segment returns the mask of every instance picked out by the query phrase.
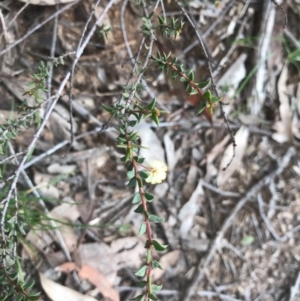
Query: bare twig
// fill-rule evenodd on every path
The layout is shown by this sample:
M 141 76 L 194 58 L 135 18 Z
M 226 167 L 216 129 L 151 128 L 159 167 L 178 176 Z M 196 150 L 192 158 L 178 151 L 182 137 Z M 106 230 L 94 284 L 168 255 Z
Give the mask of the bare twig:
M 276 6 L 280 8 L 284 16 L 285 20 L 283 26 L 284 30 L 286 28 L 288 20 L 287 18 L 287 14 L 282 5 L 283 4 L 279 4 L 278 1 L 274 0 L 271 0 L 271 2 L 273 2 Z M 281 0 L 280 1 L 281 3 Z
M 73 108 L 72 96 L 73 84 L 73 78 L 76 66 L 78 61 L 74 60 L 71 68 L 70 84 L 69 95 L 69 108 L 70 124 L 71 142 L 69 147 L 69 151 L 74 141 L 74 135 Z M 77 48 L 76 52 L 76 56 L 83 54 L 79 52 L 81 47 L 82 47 L 83 40 L 89 24 L 95 11 L 99 4 L 101 0 L 97 0 L 91 12 L 82 32 Z M 99 18 L 103 19 L 104 16 L 103 12 L 99 17 Z M 97 20 L 93 28 L 96 29 L 95 26 L 97 26 L 98 22 Z
M 205 275 L 205 269 L 207 269 L 212 260 L 221 244 L 225 234 L 232 224 L 237 215 L 245 205 L 249 202 L 252 197 L 256 196 L 259 190 L 266 185 L 270 183 L 273 179 L 281 174 L 288 165 L 291 159 L 296 153 L 296 148 L 290 147 L 283 157 L 279 161 L 278 167 L 274 171 L 267 175 L 263 178 L 251 188 L 241 200 L 239 200 L 237 204 L 220 229 L 217 236 L 213 242 L 209 251 L 203 263 L 199 263 L 198 269 L 194 278 L 184 296 L 183 301 L 190 301 L 193 295 L 197 294 L 197 288 L 199 284 L 202 280 Z
M 52 36 L 52 40 L 50 52 L 50 59 L 53 59 L 55 55 L 55 51 L 57 39 L 57 33 L 58 19 L 58 15 L 54 18 L 53 31 Z M 50 64 L 49 69 L 49 75 L 47 78 L 47 97 L 48 99 L 51 95 L 52 76 L 53 74 L 53 64 Z M 58 8 L 56 5 L 56 9 Z M 46 110 L 47 112 L 47 107 Z
M 241 301 L 241 299 L 237 299 L 233 297 L 228 296 L 224 294 L 220 294 L 215 292 L 207 291 L 201 291 L 197 292 L 197 294 L 199 297 L 209 297 L 207 298 L 218 297 L 224 299 L 222 300 L 231 301 Z
M 2 10 L 0 10 L 0 18 L 1 26 L 3 31 L 2 35 L 4 35 L 4 36 L 5 46 L 8 41 L 8 37 L 7 28 L 4 18 L 4 17 L 2 13 Z
M 290 288 L 290 296 L 289 301 L 294 301 L 298 300 L 297 295 L 299 296 L 300 286 L 300 272 L 298 272 L 298 275 L 294 285 Z
M 271 191 L 272 196 L 269 202 L 269 208 L 267 216 L 269 220 L 270 219 L 271 219 L 275 213 L 276 202 L 278 198 L 278 192 L 276 190 L 276 186 L 274 182 L 275 181 L 271 181 L 269 187 L 270 193 Z
M 15 158 L 16 157 L 20 156 L 26 153 L 26 151 L 24 151 L 11 155 L 0 161 L 0 165 L 1 165 L 7 161 L 8 161 Z
M 224 191 L 214 186 L 203 180 L 202 182 L 204 187 L 205 187 L 210 190 L 213 191 L 221 196 L 228 197 L 232 197 L 236 198 L 240 197 L 240 194 L 235 192 L 228 191 Z
M 276 10 L 269 1 L 264 1 L 262 5 L 263 7 L 262 15 L 262 19 L 260 23 L 260 31 L 258 43 L 259 50 L 256 54 L 256 60 L 255 64 L 257 64 L 257 70 L 255 80 L 255 90 L 253 91 L 254 101 L 251 107 L 252 115 L 256 116 L 260 113 L 261 109 L 266 97 L 265 88 L 265 72 L 266 66 L 265 66 L 268 56 L 270 41 L 275 21 Z

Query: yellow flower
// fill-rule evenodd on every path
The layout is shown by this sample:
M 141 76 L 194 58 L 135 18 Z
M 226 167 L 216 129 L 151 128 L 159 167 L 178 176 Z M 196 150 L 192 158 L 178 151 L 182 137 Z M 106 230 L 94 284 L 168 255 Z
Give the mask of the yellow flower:
M 167 174 L 167 167 L 165 163 L 161 161 L 157 160 L 155 160 L 149 163 L 148 171 L 149 175 L 148 177 L 145 181 L 148 183 L 155 184 L 161 183 L 164 179 L 165 181 Z

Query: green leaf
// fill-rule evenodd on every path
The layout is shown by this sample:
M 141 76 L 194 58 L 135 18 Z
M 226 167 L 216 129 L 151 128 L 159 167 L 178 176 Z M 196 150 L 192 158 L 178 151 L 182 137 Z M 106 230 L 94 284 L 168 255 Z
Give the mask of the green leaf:
M 117 142 L 121 144 L 122 143 L 127 143 L 127 140 L 124 138 L 119 136 L 118 138 L 117 136 Z M 126 146 L 127 148 L 127 145 Z
M 143 294 L 141 295 L 139 295 L 129 300 L 134 301 L 144 301 L 145 299 L 145 295 Z
M 154 268 L 158 268 L 162 270 L 163 270 L 162 266 L 158 263 L 160 262 L 154 260 L 152 263 L 152 267 Z
M 143 222 L 140 227 L 138 234 L 138 236 L 143 235 L 146 231 L 146 224 L 147 223 Z
M 164 222 L 164 218 L 162 218 L 158 216 L 151 214 L 150 214 L 148 218 L 149 218 L 149 220 L 154 222 L 156 223 L 160 223 Z
M 155 106 L 156 102 L 156 98 L 155 97 L 152 101 L 147 107 L 148 110 L 152 111 Z
M 140 194 L 138 191 L 134 196 L 132 202 L 132 204 L 135 204 L 140 202 L 141 198 Z
M 204 96 L 207 100 L 211 100 L 212 95 L 210 90 L 209 90 L 205 92 Z
M 103 105 L 101 105 L 104 110 L 108 112 L 114 112 L 115 110 L 115 108 L 107 106 L 108 105 L 101 104 Z
M 140 122 L 143 116 L 143 114 L 141 113 L 139 114 L 137 119 L 138 123 Z
M 15 134 L 14 136 L 12 132 L 8 132 L 6 135 L 6 137 L 8 137 L 10 139 L 14 139 L 15 138 Z
M 139 133 L 135 132 L 137 133 L 134 133 L 130 135 L 130 139 L 133 141 L 135 141 L 139 139 Z
M 188 87 L 190 87 L 189 82 L 185 82 L 184 84 L 183 82 L 184 88 L 186 91 L 190 88 Z
M 138 281 L 137 284 L 138 287 L 145 287 L 147 284 L 147 282 L 145 281 Z
M 160 291 L 161 290 L 163 286 L 161 285 L 153 285 L 152 283 L 151 288 L 151 290 L 155 292 Z
M 203 89 L 210 85 L 210 80 L 206 81 L 204 81 L 197 84 L 197 86 L 201 89 Z
M 132 177 L 127 185 L 129 186 L 127 187 L 135 187 L 136 185 L 136 179 L 134 176 L 133 179 Z
M 136 153 L 136 151 L 137 153 L 139 149 L 138 145 L 132 144 L 132 151 Z
M 119 148 L 127 149 L 127 145 L 125 144 L 117 144 L 116 147 Z
M 189 78 L 190 81 L 194 81 L 194 72 L 192 71 L 190 71 Z
M 155 294 L 151 293 L 149 295 L 149 299 L 156 301 L 158 300 L 157 296 Z
M 134 127 L 137 123 L 137 121 L 136 120 L 132 120 L 128 122 L 128 125 L 132 127 Z M 135 114 L 134 114 L 135 116 L 137 115 Z
M 163 245 L 158 242 L 159 241 L 153 240 L 152 241 L 153 246 L 156 251 L 162 251 L 167 250 L 165 249 L 169 246 L 167 245 Z
M 245 236 L 241 241 L 241 244 L 245 246 L 250 245 L 254 242 L 255 238 L 251 235 L 249 235 Z
M 144 277 L 146 273 L 147 267 L 147 265 L 144 265 L 143 267 L 138 270 L 135 274 L 136 276 L 140 277 Z
M 172 79 L 175 80 L 176 80 L 177 76 L 178 78 L 178 73 L 174 72 L 172 74 Z
M 146 171 L 140 171 L 139 173 L 141 178 L 143 179 L 147 179 L 149 177 L 149 173 Z
M 32 294 L 30 295 L 31 301 L 36 301 L 40 299 L 40 293 L 34 293 L 36 294 Z
M 223 97 L 218 97 L 215 96 L 211 97 L 210 101 L 214 103 L 218 103 L 222 98 Z
M 138 163 L 142 164 L 145 160 L 146 159 L 141 157 L 135 156 L 134 158 L 137 162 Z
M 24 299 L 24 295 L 21 293 L 19 293 L 16 299 L 16 301 L 22 301 Z
M 194 87 L 190 86 L 189 89 L 189 95 L 194 95 L 198 94 L 198 92 Z
M 122 93 L 122 96 L 127 99 L 128 97 L 129 99 L 130 94 L 126 92 Z
M 118 128 L 119 132 L 123 135 L 125 136 L 125 134 L 126 134 L 124 130 L 121 126 L 119 127 Z
M 127 176 L 130 180 L 131 179 L 135 176 L 135 171 L 133 170 L 127 172 Z
M 13 272 L 10 274 L 10 278 L 14 280 L 16 280 L 18 277 L 18 272 Z
M 158 127 L 159 124 L 159 119 L 157 115 L 156 114 L 152 114 L 151 118 L 155 123 Z
M 144 194 L 146 199 L 148 202 L 152 202 L 154 198 L 154 196 L 152 194 L 146 193 Z
M 142 205 L 140 205 L 133 211 L 136 213 L 144 213 L 144 210 Z
M 197 114 L 199 114 L 203 112 L 203 111 L 206 107 L 206 101 L 202 100 L 201 100 L 199 109 L 198 110 Z

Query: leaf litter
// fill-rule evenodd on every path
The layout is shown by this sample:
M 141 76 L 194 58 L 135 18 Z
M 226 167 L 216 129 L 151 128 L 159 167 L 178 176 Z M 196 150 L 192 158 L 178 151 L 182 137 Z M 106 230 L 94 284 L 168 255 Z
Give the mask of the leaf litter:
M 244 43 L 257 35 L 264 36 L 264 32 L 255 34 L 252 14 L 261 10 L 260 4 L 234 3 L 230 7 L 225 0 L 220 2 L 221 9 L 213 9 L 210 4 L 195 1 L 189 8 L 198 16 L 208 49 L 213 49 L 214 63 L 227 59 L 227 65 L 217 73 L 231 78 L 230 98 L 235 97 L 225 109 L 234 130 L 237 145 L 232 163 L 223 171 L 232 158 L 232 148 L 222 118 L 215 113 L 213 130 L 204 118 L 189 108 L 178 117 L 182 123 L 168 127 L 140 128 L 141 145 L 152 149 L 141 149 L 141 155 L 168 162 L 172 175 L 164 185 L 155 187 L 158 200 L 150 210 L 157 210 L 166 221 L 161 227 L 153 226 L 154 235 L 164 243 L 173 246 L 165 253 L 156 255 L 164 266 L 164 271 L 154 270 L 155 279 L 164 286 L 160 300 L 183 300 L 190 291 L 199 263 L 209 256 L 212 243 L 225 222 L 229 219 L 239 199 L 221 193 L 230 190 L 243 196 L 280 163 L 288 147 L 286 142 L 295 143 L 299 135 L 299 102 L 292 99 L 299 99 L 299 79 L 287 63 L 279 76 L 277 84 L 278 99 L 268 98 L 266 91 L 259 91 L 266 96 L 259 114 L 251 116 L 253 91 L 249 83 L 248 91 L 241 89 L 241 95 L 235 95 L 235 91 L 252 71 L 249 65 L 254 53 L 247 54 L 247 64 L 244 63 L 245 53 L 243 47 L 236 47 L 229 57 L 226 53 L 234 39 L 241 41 L 232 29 L 234 25 L 237 31 L 245 20 L 252 21 L 243 29 Z M 25 267 L 29 260 L 41 271 L 40 281 L 46 295 L 53 300 L 101 300 L 103 296 L 112 300 L 126 300 L 131 293 L 139 290 L 131 276 L 144 264 L 144 241 L 135 237 L 141 222 L 136 214 L 131 214 L 132 207 L 130 201 L 135 193 L 126 188 L 126 171 L 120 160 L 123 152 L 115 147 L 111 133 L 86 136 L 66 154 L 67 149 L 62 149 L 31 168 L 37 186 L 44 197 L 56 198 L 57 202 L 49 201 L 50 214 L 54 215 L 68 250 L 72 255 L 71 269 L 76 270 L 85 279 L 97 289 L 99 294 L 94 298 L 70 289 L 77 287 L 73 282 L 56 277 L 54 282 L 43 275 L 66 265 L 66 259 L 52 229 L 32 230 L 27 234 L 28 244 L 23 244 L 22 261 Z M 279 294 L 287 300 L 290 287 L 294 292 L 299 269 L 299 252 L 298 217 L 300 213 L 299 200 L 299 154 L 297 159 L 275 179 L 274 184 L 261 187 L 264 211 L 269 220 L 265 220 L 259 210 L 256 197 L 231 220 L 231 225 L 206 271 L 206 278 L 198 283 L 195 292 L 205 301 L 224 297 L 234 300 L 279 300 Z M 78 134 L 83 134 L 108 120 L 108 115 L 100 109 L 102 103 L 109 105 L 116 102 L 131 70 L 121 32 L 117 30 L 113 40 L 94 40 L 81 59 L 81 64 L 74 74 L 75 114 L 74 125 Z M 55 113 L 37 146 L 33 158 L 70 137 L 66 103 L 62 102 Z M 84 23 L 78 12 L 71 9 L 65 12 L 58 25 L 58 35 L 64 51 L 72 51 L 76 48 Z M 191 29 L 187 24 L 181 38 L 170 42 L 179 54 L 185 53 L 184 63 L 194 66 L 199 79 L 208 79 L 207 68 L 198 48 L 186 49 L 192 44 Z M 155 72 L 147 74 L 150 88 L 158 95 L 158 101 L 171 112 L 177 111 L 182 99 L 165 91 L 166 85 Z M 34 56 L 33 50 L 48 56 L 51 43 L 44 43 L 44 50 L 37 46 L 37 40 L 29 36 L 24 46 L 23 62 L 8 66 L 11 74 L 33 61 L 36 68 L 40 59 Z M 134 52 L 138 50 L 137 37 L 141 31 L 138 25 L 126 24 L 129 44 Z M 113 30 L 120 27 L 120 3 L 107 16 Z M 291 1 L 285 4 L 292 23 L 300 18 Z M 270 226 L 288 240 L 281 244 L 269 233 Z M 77 7 L 84 15 L 91 11 L 90 3 L 81 1 Z M 17 20 L 22 34 L 31 27 L 19 16 Z M 68 173 L 59 183 L 53 185 L 51 173 L 60 174 Z M 52 7 L 35 7 L 39 17 L 46 16 Z M 17 89 L 16 101 L 22 100 L 22 92 L 17 84 L 6 88 L 11 91 Z M 22 87 L 29 72 L 13 78 Z M 126 16 L 138 21 L 136 12 L 127 7 Z M 54 82 L 60 82 L 63 68 L 54 71 Z M 33 20 L 34 11 L 27 8 L 27 20 Z M 16 146 L 24 149 L 26 140 L 21 137 Z M 33 128 L 29 128 L 22 135 L 32 137 Z M 215 189 L 211 190 L 201 182 L 207 180 Z M 108 283 L 106 288 L 97 283 L 96 278 Z M 281 24 L 280 11 L 276 10 L 277 23 Z M 241 72 L 232 67 L 236 61 Z M 168 2 L 167 11 L 175 11 Z M 300 38 L 291 25 L 292 34 Z M 153 80 L 157 80 L 156 86 L 150 86 Z M 265 74 L 264 82 L 272 75 Z M 277 195 L 276 202 L 272 197 L 275 191 Z M 89 104 L 82 103 L 85 96 Z M 93 227 L 84 231 L 88 224 Z M 263 25 L 267 20 L 259 20 Z M 48 180 L 37 179 L 41 176 Z

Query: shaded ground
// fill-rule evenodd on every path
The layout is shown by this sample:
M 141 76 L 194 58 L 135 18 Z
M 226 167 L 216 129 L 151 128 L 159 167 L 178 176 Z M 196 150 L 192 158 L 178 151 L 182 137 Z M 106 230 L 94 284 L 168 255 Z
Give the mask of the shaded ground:
M 145 90 L 143 102 L 149 103 L 154 94 L 161 109 L 170 111 L 169 115 L 162 116 L 159 128 L 149 123 L 139 124 L 141 145 L 151 146 L 150 150 L 141 149 L 141 156 L 165 160 L 169 168 L 168 181 L 149 189 L 157 198 L 151 205 L 150 211 L 165 218 L 165 224 L 153 225 L 154 236 L 170 246 L 166 253 L 156 255 L 165 271 L 154 271 L 154 281 L 164 287 L 158 294 L 160 300 L 299 300 L 300 278 L 299 274 L 300 246 L 299 226 L 300 206 L 299 120 L 300 110 L 299 68 L 300 8 L 298 1 L 287 1 L 281 8 L 269 1 L 193 1 L 186 8 L 193 21 L 198 25 L 213 67 L 213 73 L 219 92 L 223 96 L 224 110 L 236 141 L 235 156 L 228 168 L 223 170 L 232 158 L 231 136 L 217 107 L 213 117 L 213 127 L 192 105 L 182 110 L 186 96 L 181 83 L 175 83 L 151 64 L 144 77 L 149 87 Z M 30 159 L 25 165 L 27 174 L 34 184 L 32 188 L 23 176 L 19 178 L 20 204 L 43 216 L 33 191 L 38 191 L 51 214 L 60 224 L 61 242 L 51 231 L 46 231 L 47 221 L 43 220 L 43 230 L 39 229 L 41 221 L 26 236 L 28 243 L 19 247 L 26 276 L 37 280 L 36 290 L 44 289 L 40 300 L 63 300 L 62 295 L 48 278 L 66 287 L 71 287 L 85 296 L 89 294 L 97 300 L 127 300 L 140 293 L 134 274 L 145 260 L 144 237 L 137 237 L 141 219 L 133 211 L 134 207 L 131 203 L 134 191 L 127 187 L 126 168 L 120 160 L 122 155 L 115 142 L 116 133 L 113 128 L 117 121 L 113 120 L 109 129 L 99 134 L 102 125 L 109 121 L 109 114 L 102 109 L 101 104 L 110 105 L 117 102 L 131 74 L 132 60 L 136 55 L 142 38 L 140 31 L 142 10 L 132 2 L 119 1 L 109 10 L 103 23 L 112 27 L 106 39 L 96 31 L 80 58 L 73 77 L 73 130 L 77 139 L 70 150 L 67 142 L 71 140 L 68 103 L 70 84 L 67 84 L 45 127 Z M 41 60 L 47 60 L 53 50 L 53 31 L 57 40 L 54 53 L 56 57 L 76 50 L 86 21 L 92 11 L 93 1 L 82 1 L 58 14 L 57 25 L 53 19 L 33 32 L 29 32 L 62 7 L 29 5 L 18 15 L 23 3 L 7 1 L 3 4 L 2 11 L 5 26 L 14 21 L 1 37 L 2 72 L 0 90 L 1 123 L 3 125 L 24 99 L 25 84 L 31 81 Z M 170 1 L 165 4 L 165 14 L 178 18 L 186 23 L 179 39 L 164 39 L 158 34 L 156 48 L 164 47 L 194 71 L 198 81 L 208 80 L 209 76 L 206 59 L 193 29 L 176 4 Z M 54 68 L 51 85 L 47 83 L 45 98 L 54 94 L 73 64 L 74 54 L 65 57 L 64 64 Z M 16 153 L 25 151 L 37 131 L 35 127 L 28 127 L 11 144 Z M 102 3 L 93 14 L 87 33 L 108 4 Z M 6 165 L 5 177 L 11 175 L 17 166 L 12 159 Z M 47 278 L 38 278 L 38 272 L 43 273 Z M 13 43 L 17 44 L 8 51 L 4 51 Z M 45 105 L 41 114 L 49 108 Z

